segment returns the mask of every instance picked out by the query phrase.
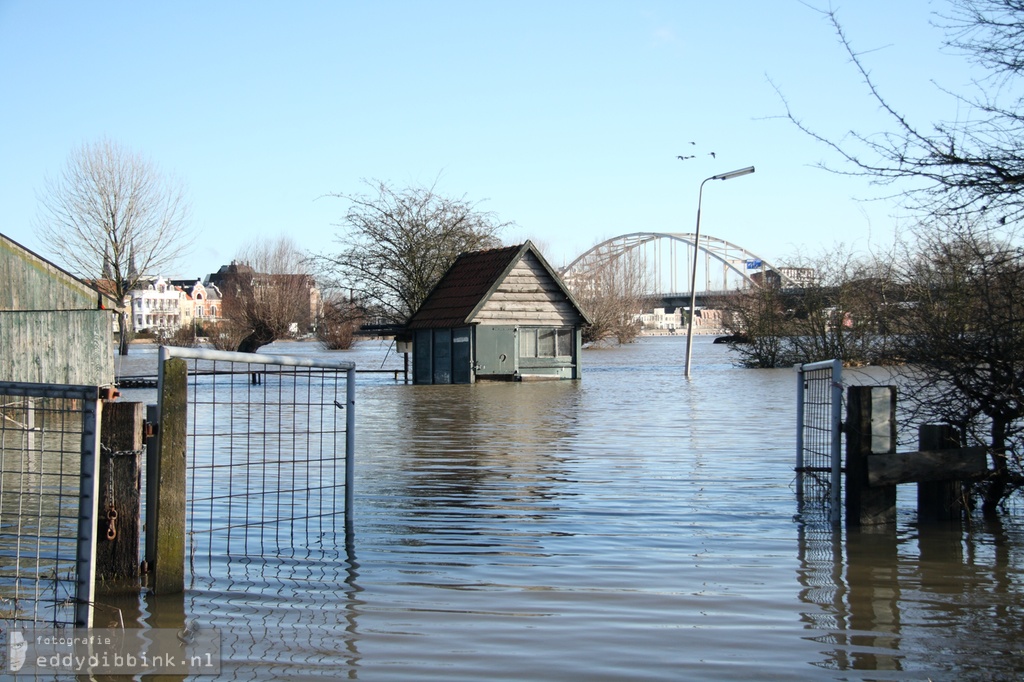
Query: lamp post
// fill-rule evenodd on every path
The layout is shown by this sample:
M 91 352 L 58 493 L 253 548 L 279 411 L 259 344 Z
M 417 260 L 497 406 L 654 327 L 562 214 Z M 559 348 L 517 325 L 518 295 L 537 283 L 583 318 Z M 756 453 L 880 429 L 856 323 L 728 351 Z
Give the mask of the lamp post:
M 685 375 L 688 379 L 691 374 L 691 361 L 693 326 L 693 320 L 695 312 L 697 262 L 699 255 L 700 221 L 702 195 L 704 184 L 710 180 L 727 180 L 755 172 L 754 166 L 749 166 L 744 168 L 706 178 L 700 185 L 699 192 L 694 243 L 694 255 L 692 267 L 691 284 L 690 312 L 688 322 L 685 367 Z

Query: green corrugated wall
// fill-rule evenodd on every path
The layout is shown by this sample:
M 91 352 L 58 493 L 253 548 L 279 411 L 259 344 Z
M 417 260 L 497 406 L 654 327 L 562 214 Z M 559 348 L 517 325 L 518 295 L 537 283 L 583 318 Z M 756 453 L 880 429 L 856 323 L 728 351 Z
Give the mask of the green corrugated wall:
M 69 274 L 0 234 L 0 381 L 101 385 L 112 383 L 114 378 L 112 312 L 99 309 L 99 294 Z

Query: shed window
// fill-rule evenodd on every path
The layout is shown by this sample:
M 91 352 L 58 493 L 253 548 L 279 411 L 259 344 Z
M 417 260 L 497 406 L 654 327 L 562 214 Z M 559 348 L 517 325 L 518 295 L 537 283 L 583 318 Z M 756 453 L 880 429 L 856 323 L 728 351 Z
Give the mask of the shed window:
M 555 329 L 542 329 L 538 331 L 538 346 L 537 357 L 555 357 Z
M 556 356 L 563 357 L 570 357 L 573 355 L 574 337 L 572 329 L 558 329 L 556 332 Z
M 572 329 L 564 328 L 521 328 L 520 333 L 520 357 L 527 358 L 539 358 L 572 357 L 573 335 Z
M 522 329 L 520 339 L 520 357 L 528 358 L 537 357 L 537 329 Z

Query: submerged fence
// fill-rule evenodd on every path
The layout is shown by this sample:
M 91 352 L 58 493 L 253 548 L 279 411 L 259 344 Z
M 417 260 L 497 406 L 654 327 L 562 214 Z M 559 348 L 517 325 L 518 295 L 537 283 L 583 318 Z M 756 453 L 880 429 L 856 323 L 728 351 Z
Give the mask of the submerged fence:
M 842 381 L 842 363 L 838 359 L 795 366 L 798 373 L 797 402 L 797 440 L 796 453 L 797 493 L 801 505 L 809 498 L 828 507 L 830 522 L 837 523 L 841 518 Z
M 0 620 L 25 621 L 60 627 L 91 627 L 96 547 L 95 518 L 97 508 L 100 390 L 97 386 L 87 386 L 0 382 Z
M 186 554 L 192 575 L 222 558 L 272 556 L 297 552 L 342 538 L 351 522 L 354 462 L 354 364 L 302 358 L 162 347 L 160 361 L 161 405 L 165 398 L 165 365 L 174 358 L 187 362 L 186 500 Z

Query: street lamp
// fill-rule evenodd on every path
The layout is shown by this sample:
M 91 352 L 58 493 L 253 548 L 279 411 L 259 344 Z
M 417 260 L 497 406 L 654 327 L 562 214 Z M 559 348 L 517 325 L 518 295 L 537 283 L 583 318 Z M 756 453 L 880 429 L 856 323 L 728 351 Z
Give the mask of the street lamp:
M 700 220 L 702 195 L 704 184 L 710 180 L 727 180 L 749 174 L 755 171 L 754 165 L 707 178 L 700 184 L 694 243 L 694 255 L 692 268 L 691 285 L 690 311 L 688 323 L 685 368 L 685 376 L 689 379 L 691 372 L 691 360 L 693 325 L 693 320 L 695 312 L 697 262 L 699 254 Z

